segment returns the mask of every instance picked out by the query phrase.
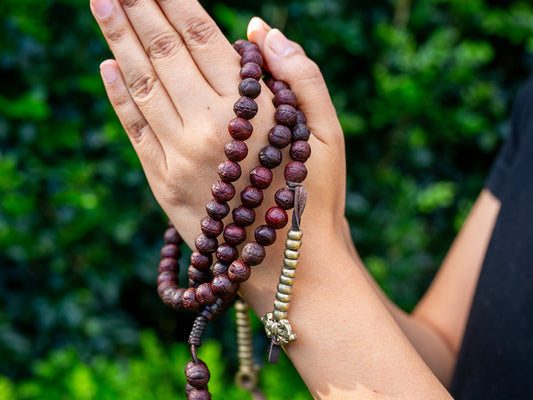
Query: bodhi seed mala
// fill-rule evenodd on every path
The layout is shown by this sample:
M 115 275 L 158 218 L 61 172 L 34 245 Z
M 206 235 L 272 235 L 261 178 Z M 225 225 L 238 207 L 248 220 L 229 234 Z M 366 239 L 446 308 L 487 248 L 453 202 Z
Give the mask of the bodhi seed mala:
M 183 242 L 178 232 L 171 222 L 164 235 L 165 244 L 161 250 L 161 260 L 159 264 L 158 293 L 164 303 L 177 310 L 198 312 L 189 338 L 192 360 L 184 367 L 187 383 L 185 390 L 188 400 L 212 399 L 207 387 L 210 376 L 209 369 L 196 355 L 208 321 L 215 319 L 235 302 L 237 311 L 238 346 L 240 367 L 236 380 L 246 389 L 253 392 L 257 379 L 252 354 L 252 343 L 247 306 L 242 300 L 236 298 L 239 285 L 250 277 L 251 267 L 260 264 L 266 255 L 265 248 L 276 241 L 276 231 L 286 226 L 288 219 L 287 210 L 294 208 L 291 226 L 287 234 L 284 264 L 281 270 L 273 311 L 261 318 L 270 341 L 269 361 L 277 363 L 280 347 L 296 339 L 287 318 L 302 237 L 300 222 L 306 199 L 306 193 L 302 183 L 308 174 L 304 162 L 309 158 L 311 151 L 308 141 L 310 134 L 305 117 L 297 108 L 296 97 L 285 82 L 277 81 L 263 68 L 263 58 L 256 44 L 240 39 L 233 46 L 241 57 L 240 83 L 238 87 L 240 97 L 234 105 L 235 118 L 229 122 L 228 130 L 232 140 L 225 145 L 226 160 L 218 165 L 219 180 L 212 185 L 213 198 L 206 206 L 207 216 L 201 220 L 201 233 L 196 239 L 188 270 L 189 288 L 178 287 L 180 247 Z M 249 120 L 256 115 L 258 108 L 255 100 L 261 93 L 261 76 L 274 95 L 273 103 L 276 108 L 274 117 L 276 124 L 268 134 L 269 145 L 262 148 L 258 154 L 259 164 L 249 174 L 250 185 L 244 188 L 240 194 L 242 204 L 231 211 L 233 222 L 224 226 L 223 219 L 231 213 L 228 202 L 234 198 L 236 191 L 233 183 L 241 177 L 240 162 L 246 158 L 248 151 L 245 141 L 252 135 L 253 127 Z M 264 224 L 257 227 L 254 232 L 255 241 L 246 242 L 239 259 L 238 246 L 246 241 L 246 228 L 255 222 L 256 214 L 254 209 L 263 203 L 263 192 L 271 183 L 273 176 L 272 169 L 282 163 L 282 149 L 289 145 L 291 161 L 286 164 L 284 174 L 287 186 L 275 192 L 275 205 L 266 211 Z M 224 242 L 220 245 L 217 238 L 222 234 Z

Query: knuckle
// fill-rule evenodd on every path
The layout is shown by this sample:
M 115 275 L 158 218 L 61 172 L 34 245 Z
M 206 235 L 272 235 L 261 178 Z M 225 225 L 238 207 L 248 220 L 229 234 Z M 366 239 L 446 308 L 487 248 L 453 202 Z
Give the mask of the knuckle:
M 132 121 L 128 122 L 125 127 L 128 134 L 136 144 L 140 144 L 145 136 L 145 133 L 149 130 L 149 125 L 147 121 L 143 118 L 139 119 Z
M 142 101 L 151 95 L 156 85 L 158 80 L 154 73 L 146 71 L 133 76 L 129 84 L 130 92 L 134 100 L 138 101 Z
M 192 18 L 184 28 L 183 32 L 187 42 L 193 45 L 203 46 L 209 44 L 216 37 L 218 32 L 214 24 L 210 21 L 198 18 Z
M 134 7 L 138 5 L 142 0 L 119 0 L 123 7 L 128 8 Z
M 168 58 L 175 54 L 181 46 L 181 41 L 176 33 L 165 32 L 154 37 L 149 45 L 147 49 L 148 53 L 152 59 Z
M 126 33 L 126 29 L 122 28 L 117 28 L 107 32 L 106 37 L 109 42 L 113 42 L 114 43 L 118 42 L 124 37 Z

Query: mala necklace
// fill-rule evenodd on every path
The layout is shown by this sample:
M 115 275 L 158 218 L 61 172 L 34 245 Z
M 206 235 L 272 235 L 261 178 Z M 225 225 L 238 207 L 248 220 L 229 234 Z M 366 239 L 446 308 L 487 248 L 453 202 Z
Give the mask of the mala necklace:
M 240 366 L 236 379 L 240 386 L 256 394 L 257 370 L 253 362 L 252 338 L 247 304 L 236 298 L 239 285 L 250 277 L 251 267 L 260 264 L 266 256 L 265 247 L 276 242 L 276 231 L 286 226 L 289 219 L 286 211 L 294 208 L 291 225 L 287 233 L 286 248 L 272 313 L 267 314 L 261 318 L 270 341 L 269 362 L 277 363 L 281 347 L 296 339 L 287 317 L 298 261 L 302 235 L 300 221 L 306 200 L 306 193 L 302 183 L 308 174 L 304 163 L 312 153 L 308 141 L 310 134 L 305 117 L 297 108 L 296 97 L 285 82 L 277 81 L 263 68 L 263 58 L 256 44 L 240 39 L 233 46 L 241 57 L 240 83 L 238 87 L 240 96 L 233 108 L 236 117 L 229 122 L 228 131 L 232 139 L 225 146 L 226 160 L 218 165 L 219 180 L 212 185 L 213 198 L 206 206 L 207 216 L 201 220 L 201 234 L 196 238 L 188 269 L 189 287 L 184 289 L 178 285 L 179 261 L 183 240 L 171 222 L 164 235 L 165 244 L 161 250 L 157 291 L 163 302 L 176 310 L 198 312 L 189 339 L 192 359 L 185 367 L 186 385 L 185 390 L 188 400 L 211 400 L 207 385 L 211 375 L 207 367 L 196 355 L 208 322 L 218 317 L 234 303 L 237 309 L 238 355 Z M 262 148 L 258 154 L 259 164 L 249 174 L 250 185 L 240 192 L 241 205 L 231 210 L 228 203 L 237 194 L 233 183 L 241 177 L 240 162 L 246 158 L 249 149 L 244 141 L 252 135 L 253 127 L 249 120 L 257 114 L 258 106 L 254 99 L 261 94 L 261 77 L 274 95 L 273 103 L 276 108 L 274 116 L 276 124 L 268 134 L 269 145 Z M 287 186 L 278 190 L 274 199 L 276 204 L 265 212 L 265 224 L 257 227 L 254 232 L 255 241 L 250 241 L 243 246 L 240 258 L 237 247 L 246 241 L 246 228 L 256 221 L 255 209 L 263 203 L 263 191 L 272 183 L 273 169 L 282 163 L 282 149 L 289 145 L 291 161 L 286 164 L 284 171 Z M 223 220 L 231 212 L 233 222 L 224 226 Z M 224 242 L 219 245 L 218 238 L 221 234 Z

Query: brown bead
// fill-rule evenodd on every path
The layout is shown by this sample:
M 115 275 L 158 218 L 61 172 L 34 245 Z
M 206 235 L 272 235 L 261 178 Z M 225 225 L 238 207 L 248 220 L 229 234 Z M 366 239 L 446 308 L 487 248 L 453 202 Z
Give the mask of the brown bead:
M 235 224 L 228 224 L 225 228 L 223 233 L 223 237 L 227 244 L 229 244 L 233 246 L 237 246 L 243 242 L 246 238 L 246 232 L 244 228 Z
M 272 101 L 275 107 L 277 107 L 282 104 L 288 104 L 296 108 L 297 106 L 297 100 L 296 96 L 292 90 L 288 89 L 283 89 L 285 90 L 279 90 L 275 95 Z
M 179 269 L 179 265 L 175 258 L 166 257 L 168 258 L 163 258 L 160 262 L 158 268 L 158 272 L 161 273 L 166 271 L 173 272 L 177 272 Z
M 163 281 L 157 285 L 157 292 L 164 304 L 169 305 L 170 305 L 170 301 L 172 296 L 177 288 L 177 284 L 175 282 L 171 281 Z
M 286 180 L 293 182 L 300 183 L 304 181 L 307 175 L 307 169 L 303 163 L 299 161 L 290 161 L 285 167 L 284 175 Z
M 241 175 L 241 170 L 240 166 L 236 162 L 229 160 L 221 162 L 218 166 L 218 174 L 221 180 L 228 183 L 238 180 Z
M 233 139 L 239 140 L 243 141 L 248 139 L 251 135 L 253 131 L 253 127 L 251 123 L 247 120 L 243 118 L 236 117 L 229 122 L 228 126 L 228 130 Z
M 201 284 L 207 281 L 206 280 L 198 281 L 197 281 L 193 279 L 189 279 L 188 282 L 188 287 L 191 288 L 195 288 L 195 289 Z
M 311 148 L 308 142 L 303 140 L 299 140 L 294 142 L 291 146 L 290 151 L 290 155 L 293 160 L 303 162 L 307 161 L 311 154 Z
M 164 235 L 164 239 L 165 243 L 170 244 L 175 244 L 179 247 L 183 242 L 183 241 L 177 230 L 173 227 L 170 227 L 165 231 Z
M 299 140 L 307 141 L 309 139 L 310 135 L 310 130 L 307 126 L 307 125 L 300 123 L 298 123 L 293 127 L 292 132 L 292 141 L 295 142 Z
M 177 245 L 173 244 L 167 244 L 161 248 L 160 254 L 161 258 L 172 257 L 178 259 L 180 258 L 181 254 L 180 248 Z
M 197 364 L 193 361 L 189 361 L 186 365 L 184 370 L 187 383 L 196 388 L 202 388 L 206 386 L 209 381 L 210 377 L 210 373 L 205 363 L 198 359 Z
M 262 225 L 258 227 L 257 227 L 254 233 L 255 240 L 260 244 L 263 246 L 268 246 L 273 244 L 276 240 L 277 235 L 276 234 L 275 230 L 270 227 L 266 225 Z
M 252 78 L 246 78 L 239 83 L 238 88 L 240 96 L 245 96 L 254 99 L 260 95 L 261 91 L 261 84 L 256 80 Z
M 240 75 L 241 79 L 252 78 L 258 80 L 261 78 L 262 74 L 262 68 L 258 65 L 254 63 L 248 63 L 244 65 L 243 65 L 240 71 Z
M 255 220 L 255 211 L 247 207 L 241 205 L 233 210 L 232 214 L 234 222 L 241 227 L 245 227 L 251 225 Z
M 201 221 L 201 229 L 204 235 L 205 235 L 209 238 L 214 238 L 218 237 L 221 233 L 223 229 L 224 226 L 222 222 L 220 221 L 215 220 L 208 216 L 205 216 Z
M 242 42 L 241 44 L 238 51 L 239 55 L 241 55 L 242 56 L 245 51 L 251 51 L 260 52 L 260 50 L 258 46 L 255 43 L 248 41 L 245 40 L 243 44 Z
M 214 303 L 217 299 L 218 298 L 213 292 L 211 287 L 211 283 L 207 282 L 206 282 L 199 285 L 196 290 L 196 296 L 198 301 L 203 305 L 210 305 Z
M 251 266 L 257 265 L 261 263 L 265 258 L 266 254 L 264 247 L 256 242 L 250 242 L 245 245 L 242 251 L 242 260 L 247 264 Z
M 201 389 L 193 388 L 189 393 L 187 396 L 187 400 L 211 400 L 212 396 L 211 395 L 207 389 Z
M 245 43 L 250 43 L 246 40 L 242 39 L 237 39 L 233 44 L 233 48 L 239 53 L 240 50 Z
M 252 50 L 254 49 L 246 49 L 241 56 L 240 64 L 243 66 L 248 63 L 254 63 L 261 67 L 263 66 L 263 58 L 261 54 L 257 51 Z
M 297 118 L 297 114 L 296 110 L 293 106 L 286 104 L 281 104 L 276 110 L 274 116 L 275 120 L 278 124 L 282 124 L 291 127 L 295 125 Z
M 215 255 L 218 260 L 219 261 L 225 264 L 230 264 L 236 259 L 237 259 L 239 254 L 237 248 L 226 243 L 219 246 L 216 251 Z
M 252 186 L 247 186 L 241 193 L 241 200 L 243 205 L 249 208 L 255 208 L 261 205 L 264 197 L 262 191 L 256 187 Z
M 236 116 L 246 119 L 250 119 L 254 117 L 257 113 L 258 109 L 257 103 L 252 99 L 248 97 L 242 96 L 234 105 L 233 109 Z
M 271 145 L 262 148 L 259 153 L 259 160 L 262 165 L 267 168 L 272 169 L 280 165 L 282 161 L 282 155 L 281 151 L 277 148 Z
M 207 270 L 211 266 L 213 259 L 211 254 L 203 254 L 197 251 L 193 251 L 191 255 L 190 260 L 191 265 L 198 269 L 203 271 Z
M 275 96 L 279 91 L 289 89 L 289 87 L 286 83 L 282 81 L 278 81 L 274 80 L 274 81 L 270 83 L 269 88 Z
M 196 311 L 200 308 L 200 304 L 196 297 L 196 289 L 192 288 L 190 288 L 185 290 L 181 299 L 184 310 L 185 309 L 189 311 Z
M 186 395 L 188 395 L 194 388 L 194 387 L 187 383 L 184 390 Z
M 303 112 L 299 110 L 297 110 L 297 124 L 306 124 L 307 122 L 306 118 Z
M 215 200 L 210 200 L 206 206 L 206 211 L 208 215 L 212 218 L 216 220 L 221 220 L 229 214 L 230 208 L 228 204 L 226 203 L 220 203 Z
M 294 205 L 294 192 L 290 190 L 285 188 L 281 188 L 276 192 L 275 197 L 275 201 L 278 206 L 283 209 L 287 210 L 291 209 Z
M 166 271 L 164 272 L 163 272 L 158 275 L 157 282 L 158 285 L 163 282 L 166 281 L 176 282 L 177 277 L 175 273 L 174 272 Z
M 235 260 L 228 269 L 228 276 L 232 281 L 237 283 L 241 283 L 249 279 L 251 272 L 251 267 L 241 260 Z
M 235 187 L 230 183 L 221 181 L 217 181 L 212 185 L 211 192 L 215 200 L 220 203 L 224 203 L 231 200 L 235 195 Z
M 248 148 L 246 144 L 242 141 L 236 140 L 232 140 L 225 145 L 224 151 L 227 158 L 231 161 L 238 162 L 244 160 L 248 154 Z
M 201 282 L 205 282 L 209 279 L 209 275 L 207 271 L 208 270 L 200 270 L 195 267 L 191 265 L 188 269 L 188 277 L 196 282 L 203 283 Z
M 218 246 L 218 242 L 216 238 L 211 238 L 202 233 L 202 234 L 198 235 L 195 241 L 195 244 L 198 251 L 203 254 L 210 254 L 215 252 Z
M 253 169 L 250 173 L 250 183 L 255 187 L 259 189 L 266 189 L 271 184 L 273 176 L 272 172 L 270 169 L 263 166 L 258 166 Z
M 278 207 L 272 207 L 265 213 L 265 219 L 268 225 L 269 226 L 274 229 L 281 229 L 287 224 L 288 220 L 288 216 L 286 212 L 282 208 Z
M 237 287 L 235 283 L 230 280 L 227 274 L 221 274 L 214 277 L 212 283 L 212 289 L 215 294 L 222 297 L 227 296 L 232 294 L 236 291 Z
M 173 293 L 169 305 L 173 308 L 177 310 L 182 310 L 184 309 L 182 301 L 183 295 L 184 294 L 186 289 L 178 287 Z
M 218 317 L 224 312 L 227 307 L 225 302 L 223 299 L 219 298 L 214 304 L 207 306 L 202 310 L 201 315 L 205 317 L 208 321 L 212 321 Z
M 167 222 L 167 226 L 170 227 L 174 227 L 174 226 L 171 220 L 169 219 Z
M 268 137 L 269 143 L 274 146 L 281 149 L 288 145 L 291 141 L 292 137 L 292 132 L 287 126 L 283 125 L 275 125 L 269 132 Z
M 225 264 L 220 262 L 215 262 L 211 268 L 211 271 L 214 277 L 215 276 L 227 273 L 229 264 Z

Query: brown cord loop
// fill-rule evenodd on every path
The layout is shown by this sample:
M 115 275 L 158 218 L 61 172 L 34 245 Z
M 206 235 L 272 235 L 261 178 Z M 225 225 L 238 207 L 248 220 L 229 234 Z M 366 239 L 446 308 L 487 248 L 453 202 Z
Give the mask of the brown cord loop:
M 301 219 L 306 203 L 307 199 L 307 193 L 303 184 L 290 181 L 286 181 L 286 188 L 294 192 L 294 211 L 292 216 L 291 229 L 293 230 L 300 231 L 300 227 Z

